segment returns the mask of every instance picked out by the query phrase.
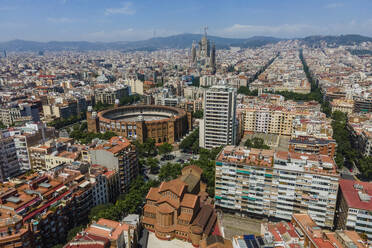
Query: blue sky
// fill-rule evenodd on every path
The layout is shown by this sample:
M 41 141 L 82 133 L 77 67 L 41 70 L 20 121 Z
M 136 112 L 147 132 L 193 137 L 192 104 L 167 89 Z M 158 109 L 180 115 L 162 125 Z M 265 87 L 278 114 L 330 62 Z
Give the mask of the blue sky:
M 154 36 L 165 36 L 182 33 L 199 33 L 204 25 L 208 25 L 208 33 L 226 37 L 246 38 L 256 35 L 262 35 L 291 38 L 317 34 L 325 35 L 330 34 L 359 34 L 372 36 L 372 0 L 309 0 L 305 1 L 299 0 L 133 0 L 129 1 L 113 0 L 0 0 L 0 42 L 15 39 L 22 39 L 39 41 L 62 40 L 117 41 L 130 41 L 150 38 Z

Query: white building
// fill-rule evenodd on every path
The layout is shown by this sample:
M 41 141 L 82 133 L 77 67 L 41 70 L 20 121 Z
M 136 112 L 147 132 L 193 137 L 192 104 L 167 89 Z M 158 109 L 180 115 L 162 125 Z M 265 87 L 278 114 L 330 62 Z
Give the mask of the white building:
M 216 85 L 205 91 L 204 96 L 204 119 L 200 122 L 199 137 L 199 143 L 202 148 L 209 148 L 218 147 L 222 145 L 236 145 L 236 139 L 237 126 L 236 115 L 236 98 L 237 94 L 236 89 L 233 88 L 224 84 Z
M 138 80 L 131 79 L 127 79 L 127 80 L 122 81 L 123 84 L 129 86 L 130 88 L 130 94 L 137 94 L 142 95 L 144 94 L 143 83 L 142 81 Z
M 9 132 L 5 131 L 0 133 L 0 182 L 2 182 L 10 178 L 18 175 L 20 171 L 20 166 L 18 161 L 16 148 L 15 146 L 14 139 L 11 137 Z
M 335 214 L 339 175 L 336 170 L 335 162 L 329 156 L 321 155 L 285 152 L 275 152 L 271 150 L 245 149 L 241 147 L 226 146 L 216 158 L 215 205 L 224 209 L 238 213 L 272 217 L 287 220 L 291 220 L 293 213 L 307 213 L 320 226 L 332 228 Z
M 341 229 L 354 230 L 359 233 L 363 233 L 367 236 L 370 241 L 372 241 L 372 182 L 366 182 L 342 179 L 340 182 L 340 188 L 338 200 L 337 204 L 338 208 L 337 210 L 338 216 L 336 223 L 336 228 Z
M 92 192 L 93 194 L 93 205 L 95 206 L 103 204 L 107 204 L 109 202 L 108 187 L 107 178 L 103 175 L 98 174 L 91 177 L 90 180 L 93 186 Z

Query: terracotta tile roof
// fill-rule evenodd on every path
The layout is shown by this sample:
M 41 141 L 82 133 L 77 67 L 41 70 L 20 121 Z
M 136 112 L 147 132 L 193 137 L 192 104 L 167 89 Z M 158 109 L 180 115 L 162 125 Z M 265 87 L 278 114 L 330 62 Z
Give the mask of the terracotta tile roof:
M 114 154 L 116 154 L 123 150 L 127 149 L 131 144 L 127 138 L 121 137 L 116 136 L 114 137 L 113 137 L 107 142 L 92 149 L 95 150 L 103 150 L 103 149 L 110 152 Z
M 191 174 L 185 174 L 180 177 L 180 178 L 183 182 L 187 184 L 187 192 L 194 192 L 196 186 L 198 186 L 198 184 L 200 181 L 200 176 L 196 176 L 196 175 L 189 173 Z
M 214 227 L 214 225 L 216 222 L 216 215 L 214 211 L 213 207 L 209 206 L 210 205 L 207 205 L 203 206 L 194 220 L 192 224 L 192 226 L 197 226 L 201 227 L 204 233 L 208 235 L 210 234 Z
M 166 202 L 161 204 L 160 204 L 158 208 L 158 211 L 161 213 L 165 214 L 172 213 L 175 209 L 167 203 Z
M 199 166 L 195 165 L 190 165 L 188 166 L 187 166 L 182 169 L 182 173 L 186 173 L 185 172 L 190 170 L 190 169 L 195 171 L 199 174 L 201 175 L 203 172 L 203 171 Z
M 75 238 L 66 245 L 65 248 L 102 248 L 109 247 L 110 242 L 109 239 L 86 233 L 82 234 L 77 234 Z
M 147 204 L 145 204 L 144 209 L 143 207 L 144 212 L 156 213 L 157 207 L 153 205 Z
M 85 231 L 88 233 L 98 236 L 107 238 L 110 240 L 117 240 L 121 234 L 129 229 L 129 225 L 106 219 L 100 218 L 97 222 L 90 225 Z
M 351 208 L 362 209 L 372 211 L 372 183 L 368 182 L 364 182 L 351 180 L 340 179 L 339 182 L 340 187 L 342 194 L 346 201 L 348 206 Z M 369 201 L 362 201 L 359 196 L 358 191 L 363 192 L 371 197 Z M 359 190 L 358 190 L 356 187 L 363 188 Z M 354 186 L 356 185 L 360 185 L 358 186 Z
M 167 182 L 162 182 L 159 188 L 159 193 L 166 191 L 168 191 L 168 190 L 172 192 L 178 196 L 180 197 L 181 196 L 183 192 L 185 187 L 186 187 L 186 183 L 179 179 L 175 179 Z
M 198 196 L 193 194 L 191 194 L 185 193 L 180 205 L 184 207 L 193 208 L 194 208 L 196 203 L 198 199 Z
M 166 202 L 175 208 L 178 209 L 180 205 L 180 202 L 179 201 L 168 196 L 163 196 L 155 203 L 160 204 L 162 204 L 160 203 Z
M 151 187 L 146 197 L 146 199 L 150 200 L 157 201 L 161 198 L 161 195 L 159 193 L 159 188 Z
M 325 248 L 336 248 L 330 241 L 326 240 L 325 240 L 322 238 L 313 238 L 314 241 L 318 247 Z
M 355 244 L 356 244 L 358 248 L 363 248 L 367 246 L 365 246 L 359 242 L 361 239 L 361 238 L 357 232 L 349 230 L 343 230 L 344 234 L 348 236 L 348 238 L 350 238 L 354 243 Z

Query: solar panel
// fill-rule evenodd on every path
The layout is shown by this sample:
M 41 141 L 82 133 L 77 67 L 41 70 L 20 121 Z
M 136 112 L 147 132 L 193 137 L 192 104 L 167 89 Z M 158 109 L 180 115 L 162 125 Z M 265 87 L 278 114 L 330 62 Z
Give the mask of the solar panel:
M 258 243 L 256 239 L 253 239 L 252 242 L 254 248 L 259 248 L 259 247 Z
M 253 245 L 252 245 L 250 240 L 245 240 L 246 244 L 248 248 L 253 248 Z
M 244 236 L 244 240 L 250 240 L 255 239 L 255 236 L 252 234 L 248 235 L 244 235 L 243 238 Z

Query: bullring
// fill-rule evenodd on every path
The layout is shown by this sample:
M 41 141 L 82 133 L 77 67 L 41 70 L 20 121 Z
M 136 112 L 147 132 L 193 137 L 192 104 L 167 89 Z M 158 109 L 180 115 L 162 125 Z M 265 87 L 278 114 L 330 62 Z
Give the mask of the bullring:
M 188 113 L 184 110 L 179 108 L 157 105 L 133 105 L 129 106 L 116 107 L 97 113 L 88 110 L 87 116 L 88 126 L 88 131 L 93 132 L 99 132 L 103 133 L 107 131 L 115 132 L 118 135 L 126 137 L 130 139 L 135 139 L 142 143 L 148 138 L 154 139 L 158 143 L 168 142 L 172 144 L 181 139 L 183 135 L 185 135 L 191 127 L 191 113 Z

